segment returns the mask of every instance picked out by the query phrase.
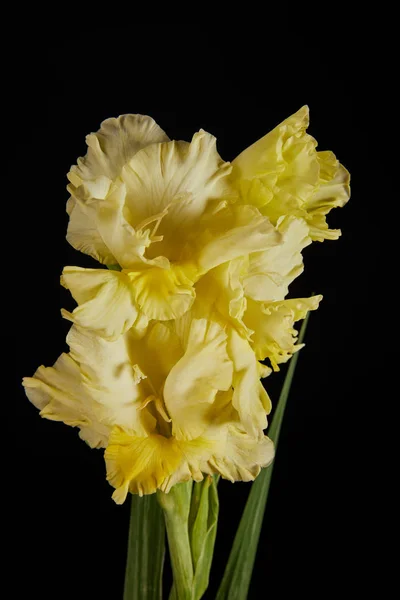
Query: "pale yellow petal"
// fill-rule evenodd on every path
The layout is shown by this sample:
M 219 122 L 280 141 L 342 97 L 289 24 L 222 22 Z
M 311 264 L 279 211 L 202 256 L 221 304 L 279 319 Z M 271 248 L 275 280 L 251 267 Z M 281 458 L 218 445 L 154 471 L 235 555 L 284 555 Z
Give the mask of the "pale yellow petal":
M 69 221 L 66 239 L 74 248 L 93 257 L 101 263 L 108 265 L 114 265 L 119 263 L 112 253 L 110 249 L 105 243 L 98 230 L 96 224 L 96 211 L 93 205 L 86 205 L 71 196 L 67 203 L 67 211 L 69 215 Z
M 218 391 L 231 388 L 233 367 L 227 353 L 226 344 L 227 336 L 223 329 L 216 323 L 210 322 L 205 319 L 193 319 L 191 326 L 187 348 L 184 355 L 178 363 L 173 367 L 166 380 L 164 390 L 164 399 L 168 412 L 172 419 L 173 434 L 178 440 L 185 439 L 192 439 L 201 435 L 208 425 L 212 410 Z
M 118 181 L 112 185 L 109 193 L 105 199 L 96 203 L 96 227 L 104 242 L 116 258 L 116 263 L 123 268 L 141 268 L 145 265 L 156 265 L 167 269 L 170 261 L 165 257 L 149 260 L 145 255 L 146 251 L 157 238 L 152 235 L 150 229 L 145 227 L 134 228 L 131 224 L 132 220 L 125 204 L 127 191 L 125 185 L 122 181 Z
M 262 467 L 266 467 L 270 465 L 274 457 L 274 443 L 266 436 L 256 438 L 250 435 L 238 424 L 232 424 L 227 427 L 227 434 L 225 444 L 220 446 L 208 460 L 200 463 L 200 467 L 202 472 L 210 474 L 219 474 L 224 478 L 232 482 L 239 481 L 252 481 L 259 473 Z
M 294 329 L 294 323 L 305 318 L 308 311 L 317 309 L 323 296 L 319 295 L 308 298 L 295 299 L 269 303 L 257 302 L 249 299 L 246 312 L 243 320 L 254 332 L 252 338 L 252 346 L 258 360 L 269 359 L 274 370 L 279 371 L 278 365 L 288 361 L 295 352 L 302 348 L 304 344 L 297 344 L 298 331 Z
M 193 280 L 186 274 L 185 269 L 178 266 L 171 265 L 171 267 L 165 269 L 157 267 L 152 267 L 138 271 L 124 271 L 130 282 L 132 296 L 136 304 L 148 319 L 163 320 L 175 319 L 181 316 L 192 307 L 195 297 L 195 290 L 193 286 Z M 191 275 L 191 269 L 187 272 Z
M 282 236 L 282 243 L 278 246 L 270 248 L 261 252 L 256 252 L 250 255 L 246 274 L 243 277 L 243 285 L 245 295 L 255 300 L 264 301 L 275 301 L 284 299 L 288 292 L 288 288 L 291 282 L 303 272 L 302 250 L 312 242 L 308 234 L 309 230 L 307 223 L 302 219 L 288 216 L 281 219 L 278 223 L 277 229 Z
M 198 219 L 218 200 L 232 193 L 228 178 L 231 168 L 229 164 L 222 161 L 216 149 L 216 139 L 202 130 L 194 135 L 191 143 L 177 141 L 152 145 L 138 152 L 122 172 L 122 179 L 127 189 L 126 206 L 129 212 L 131 225 L 136 228 L 156 215 L 162 216 L 157 223 L 157 234 L 159 241 L 147 250 L 147 257 L 167 256 L 172 261 L 181 260 L 185 250 L 185 243 L 194 231 L 198 233 Z
M 152 118 L 141 115 L 123 115 L 117 118 L 108 119 L 103 122 L 99 131 L 86 137 L 88 151 L 86 156 L 78 159 L 78 164 L 71 167 L 68 177 L 70 183 L 68 187 L 71 197 L 68 203 L 67 211 L 70 216 L 67 235 L 67 239 L 73 247 L 92 256 L 104 264 L 118 264 L 113 251 L 98 229 L 97 213 L 99 201 L 106 199 L 120 174 L 123 167 L 138 151 L 150 144 L 169 141 L 169 139 Z
M 316 141 L 306 133 L 309 122 L 309 108 L 305 106 L 296 113 L 284 121 L 273 130 L 241 153 L 233 162 L 233 170 L 232 177 L 235 184 L 239 189 L 244 202 L 256 206 L 275 224 L 282 215 L 291 214 L 297 215 L 299 210 L 314 191 L 315 187 L 318 183 L 319 173 L 319 166 L 315 150 Z
M 112 497 L 117 504 L 123 504 L 129 491 L 141 495 L 154 493 L 172 473 L 176 471 L 182 459 L 182 453 L 174 437 L 166 438 L 156 433 L 146 437 L 140 437 L 115 426 L 110 436 L 110 441 L 105 453 L 105 458 L 107 470 L 107 479 L 116 489 Z
M 77 267 L 64 267 L 61 283 L 70 290 L 72 295 L 79 305 L 71 314 L 63 309 L 62 313 L 64 317 L 83 327 L 90 329 L 107 339 L 114 340 L 133 327 L 139 335 L 143 334 L 147 326 L 148 320 L 136 304 L 130 280 L 124 273 L 105 269 L 85 269 Z
M 78 159 L 78 164 L 71 167 L 68 177 L 72 182 L 71 193 L 77 188 L 79 183 L 86 186 L 101 177 L 106 177 L 111 181 L 119 176 L 123 167 L 140 149 L 155 143 L 166 142 L 170 139 L 151 117 L 135 114 L 128 114 L 113 118 L 109 118 L 102 123 L 99 131 L 86 136 L 88 151 L 86 156 Z
M 155 419 L 145 411 L 138 410 L 147 393 L 146 388 L 138 384 L 123 336 L 114 342 L 109 342 L 83 328 L 73 326 L 66 338 L 71 350 L 69 354 L 62 354 L 53 367 L 40 366 L 32 378 L 24 378 L 23 382 L 28 397 L 35 406 L 41 410 L 41 416 L 79 427 L 81 437 L 94 447 L 106 445 L 110 429 L 116 423 L 133 428 L 138 432 L 151 431 L 155 425 Z
M 306 219 L 310 229 L 310 236 L 312 240 L 321 241 L 325 239 L 337 239 L 340 235 L 340 230 L 330 230 L 326 221 L 326 216 L 332 208 L 342 207 L 346 204 L 350 197 L 350 173 L 341 165 L 332 152 L 318 152 L 317 155 L 320 166 L 320 174 L 319 185 L 313 195 L 309 198 L 305 204 L 307 212 Z
M 205 272 L 227 261 L 264 249 L 279 245 L 281 241 L 281 235 L 275 229 L 268 219 L 263 216 L 255 206 L 231 205 L 226 207 L 212 215 L 208 215 L 200 224 L 200 230 L 204 229 L 204 233 L 198 238 L 199 254 L 197 260 L 201 271 Z
M 167 377 L 171 370 L 184 354 L 184 350 L 179 337 L 175 331 L 174 322 L 160 322 L 152 321 L 149 325 L 146 335 L 142 338 L 138 338 L 133 336 L 130 331 L 128 335 L 129 341 L 129 347 L 132 358 L 137 363 L 141 370 L 147 377 L 153 392 L 157 397 L 162 398 L 164 384 Z
M 233 363 L 234 368 L 233 381 L 233 385 L 234 391 L 232 401 L 233 406 L 237 411 L 241 421 L 246 431 L 255 437 L 259 437 L 267 425 L 267 420 L 266 415 L 271 411 L 271 402 L 267 393 L 263 387 L 259 379 L 259 369 L 256 357 L 247 339 L 243 338 L 235 329 L 229 330 L 228 345 L 228 353 Z
M 215 312 L 227 323 L 231 326 L 235 327 L 244 337 L 248 337 L 252 333 L 245 325 L 243 321 L 243 316 L 246 309 L 246 300 L 244 293 L 242 282 L 243 276 L 247 273 L 248 257 L 241 257 L 230 261 L 216 267 L 210 271 L 197 282 L 195 286 L 197 299 L 194 307 L 194 311 L 198 316 L 215 317 Z

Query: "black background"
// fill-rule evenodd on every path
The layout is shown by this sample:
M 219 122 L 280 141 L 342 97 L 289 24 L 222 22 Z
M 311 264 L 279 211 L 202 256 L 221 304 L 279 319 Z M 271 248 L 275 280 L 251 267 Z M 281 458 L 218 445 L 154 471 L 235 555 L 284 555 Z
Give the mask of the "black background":
M 324 299 L 318 312 L 312 313 L 285 418 L 249 599 L 270 594 L 306 593 L 308 597 L 325 598 L 340 589 L 357 590 L 358 582 L 347 578 L 354 570 L 359 543 L 359 516 L 354 494 L 359 479 L 358 460 L 347 418 L 357 395 L 360 357 L 368 340 L 360 335 L 363 310 L 360 294 L 374 265 L 374 249 L 358 241 L 370 222 L 368 207 L 373 191 L 363 184 L 368 167 L 367 136 L 360 124 L 362 117 L 354 93 L 363 77 L 360 69 L 323 49 L 285 42 L 270 44 L 266 34 L 241 33 L 215 27 L 163 24 L 136 24 L 133 30 L 98 28 L 75 36 L 60 34 L 32 36 L 18 42 L 23 51 L 22 64 L 11 52 L 12 86 L 18 91 L 16 105 L 20 129 L 13 152 L 15 212 L 23 255 L 15 277 L 17 305 L 14 332 L 16 386 L 12 398 L 13 417 L 11 421 L 12 474 L 10 484 L 13 507 L 14 582 L 16 599 L 28 591 L 43 598 L 122 598 L 129 505 L 116 506 L 111 499 L 112 488 L 106 483 L 102 453 L 88 448 L 70 427 L 40 419 L 19 385 L 22 376 L 32 375 L 39 364 L 51 365 L 66 347 L 65 336 L 69 326 L 60 316 L 60 307 L 73 308 L 69 295 L 58 283 L 64 265 L 95 266 L 93 261 L 66 243 L 66 172 L 86 150 L 85 135 L 97 129 L 104 118 L 130 112 L 151 115 L 172 139 L 189 139 L 200 127 L 217 136 L 219 154 L 228 161 L 306 103 L 311 111 L 310 133 L 319 141 L 319 150 L 331 149 L 352 174 L 352 197 L 347 207 L 331 212 L 329 226 L 343 229 L 339 241 L 313 244 L 304 250 L 305 272 L 291 287 L 291 297 L 323 293 Z M 221 510 L 211 585 L 206 597 L 213 599 L 250 485 L 220 482 Z M 277 400 L 286 369 L 264 381 L 273 401 Z

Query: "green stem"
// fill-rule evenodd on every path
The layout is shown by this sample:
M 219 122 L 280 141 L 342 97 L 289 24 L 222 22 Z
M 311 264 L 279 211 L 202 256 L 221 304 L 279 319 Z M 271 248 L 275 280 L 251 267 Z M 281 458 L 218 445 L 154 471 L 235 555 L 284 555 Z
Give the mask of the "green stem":
M 158 500 L 164 512 L 174 583 L 170 598 L 178 600 L 192 600 L 193 595 L 193 580 L 194 574 L 188 524 L 193 481 L 173 486 L 168 494 L 158 491 L 157 494 Z
M 124 600 L 162 600 L 162 578 L 165 549 L 165 528 L 163 515 L 155 494 L 140 497 L 136 495 L 131 495 L 131 511 L 129 527 L 127 562 L 126 568 L 124 594 Z

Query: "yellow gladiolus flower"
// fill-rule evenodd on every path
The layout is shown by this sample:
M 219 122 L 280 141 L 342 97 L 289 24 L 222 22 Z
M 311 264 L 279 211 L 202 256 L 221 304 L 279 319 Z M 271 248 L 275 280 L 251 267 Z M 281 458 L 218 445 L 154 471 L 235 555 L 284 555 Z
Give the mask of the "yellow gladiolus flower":
M 261 467 L 269 464 L 273 457 L 273 443 L 261 433 L 251 437 L 241 422 L 235 394 L 241 394 L 241 385 L 250 395 L 252 387 L 261 386 L 257 367 L 251 374 L 245 354 L 241 355 L 241 365 L 233 355 L 230 338 L 232 331 L 215 321 L 194 317 L 191 310 L 183 318 L 167 322 L 152 322 L 144 336 L 139 340 L 132 329 L 114 341 L 108 341 L 89 330 L 73 325 L 68 335 L 69 354 L 62 354 L 53 367 L 40 367 L 32 378 L 25 378 L 23 382 L 29 399 L 40 411 L 41 416 L 79 427 L 81 436 L 90 446 L 104 448 L 108 480 L 116 488 L 113 497 L 117 503 L 123 502 L 128 492 L 148 494 L 160 489 L 167 492 L 173 484 L 191 479 L 201 480 L 204 474 L 218 473 L 230 481 L 254 479 Z M 243 381 L 242 368 L 246 373 Z
M 336 239 L 341 232 L 328 229 L 325 217 L 332 207 L 343 206 L 349 198 L 349 175 L 331 152 L 316 152 L 316 141 L 306 133 L 309 112 L 306 106 L 237 157 L 231 166 L 217 154 L 215 138 L 201 129 L 190 142 L 172 142 L 151 118 L 134 114 L 106 120 L 97 133 L 87 136 L 88 152 L 69 172 L 68 242 L 110 268 L 93 269 L 65 266 L 61 280 L 78 304 L 73 313 L 63 310 L 62 315 L 74 323 L 67 337 L 71 352 L 61 355 L 53 367 L 40 367 L 32 378 L 23 379 L 27 394 L 42 416 L 80 428 L 80 436 L 92 447 L 104 448 L 108 479 L 115 488 L 113 498 L 120 504 L 129 492 L 143 494 L 169 490 L 174 484 L 216 473 L 232 481 L 251 481 L 273 459 L 273 444 L 264 434 L 272 404 L 259 379 L 269 375 L 303 346 L 297 342 L 295 323 L 317 308 L 322 297 L 286 299 L 291 282 L 303 272 L 302 250 L 314 240 Z
M 293 215 L 305 220 L 309 228 L 309 234 L 312 240 L 337 239 L 340 235 L 340 230 L 330 230 L 326 222 L 326 216 L 333 207 L 344 207 L 349 198 L 350 192 L 349 186 L 350 176 L 348 172 L 338 161 L 332 152 L 316 152 L 317 141 L 305 132 L 309 123 L 309 108 L 305 106 L 279 125 L 272 131 L 245 150 L 233 162 L 232 177 L 244 203 L 254 205 L 275 224 L 284 215 Z
M 67 238 L 74 247 L 109 265 L 120 265 L 122 273 L 66 267 L 61 282 L 69 289 L 80 306 L 71 314 L 64 311 L 64 315 L 80 326 L 88 327 L 112 341 L 132 327 L 141 335 L 149 320 L 169 320 L 178 318 L 191 308 L 195 298 L 194 284 L 211 269 L 234 258 L 265 249 L 280 243 L 281 237 L 269 220 L 255 207 L 236 204 L 237 192 L 230 181 L 231 166 L 218 156 L 215 137 L 203 131 L 196 133 L 191 142 L 171 142 L 151 118 L 138 115 L 127 115 L 104 122 L 99 132 L 87 137 L 88 153 L 69 173 L 71 197 L 67 207 L 70 217 Z

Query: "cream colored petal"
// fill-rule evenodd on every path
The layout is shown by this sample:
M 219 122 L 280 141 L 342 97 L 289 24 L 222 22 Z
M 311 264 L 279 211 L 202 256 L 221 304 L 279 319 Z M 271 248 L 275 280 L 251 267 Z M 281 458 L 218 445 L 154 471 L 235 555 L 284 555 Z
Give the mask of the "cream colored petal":
M 171 370 L 184 354 L 184 350 L 179 337 L 175 331 L 174 322 L 158 322 L 152 321 L 149 325 L 146 335 L 142 338 L 136 338 L 130 331 L 128 335 L 129 343 L 129 350 L 132 358 L 132 362 L 136 362 L 147 378 L 154 394 L 162 399 L 164 383 Z
M 194 307 L 194 311 L 199 316 L 215 317 L 215 311 L 223 321 L 236 328 L 245 338 L 251 334 L 243 322 L 243 318 L 246 308 L 246 300 L 244 293 L 242 282 L 242 277 L 247 271 L 248 257 L 241 257 L 230 261 L 218 266 L 210 271 L 197 282 L 195 286 L 197 298 Z
M 180 469 L 164 484 L 167 489 L 172 484 L 192 478 L 199 481 L 202 477 L 202 472 L 210 475 L 217 474 L 231 481 L 249 481 L 254 479 L 258 474 L 261 468 L 270 464 L 274 455 L 273 443 L 266 437 L 262 435 L 255 438 L 247 433 L 243 427 L 236 411 L 232 406 L 232 390 L 220 392 L 213 408 L 213 414 L 208 427 L 201 436 L 193 440 L 179 441 L 179 445 L 185 458 L 185 462 L 181 464 Z
M 307 215 L 306 219 L 310 229 L 310 235 L 312 240 L 321 241 L 325 239 L 337 239 L 341 234 L 340 230 L 330 230 L 326 221 L 326 216 L 332 208 L 342 207 L 346 204 L 350 197 L 350 173 L 341 165 L 332 152 L 318 152 L 317 155 L 320 166 L 320 177 L 319 186 L 311 197 L 306 202 L 305 207 L 307 211 Z
M 124 271 L 131 282 L 131 288 L 132 296 L 136 304 L 148 319 L 163 320 L 169 320 L 178 318 L 191 308 L 195 298 L 195 290 L 193 286 L 193 281 L 187 275 L 184 269 L 178 266 L 172 266 L 166 269 L 157 267 L 153 267 L 139 271 Z
M 306 106 L 284 121 L 268 134 L 240 154 L 233 162 L 232 178 L 241 193 L 242 199 L 246 204 L 252 204 L 260 208 L 261 212 L 269 218 L 275 225 L 283 214 L 296 214 L 314 191 L 318 183 L 319 167 L 315 149 L 316 141 L 306 133 L 309 122 L 309 114 L 308 107 Z
M 96 226 L 96 216 L 94 206 L 86 206 L 79 202 L 71 196 L 67 205 L 67 211 L 69 215 L 69 221 L 66 239 L 75 249 L 91 256 L 101 263 L 108 265 L 115 265 L 118 261 L 104 242 Z
M 294 323 L 305 318 L 308 311 L 317 309 L 322 296 L 318 295 L 309 298 L 296 299 L 270 303 L 255 302 L 249 298 L 244 319 L 245 324 L 254 330 L 252 345 L 258 360 L 269 359 L 274 370 L 279 371 L 278 365 L 288 361 L 295 352 L 302 348 L 305 344 L 296 344 L 298 333 L 294 328 Z
M 183 142 L 173 142 L 152 145 L 138 152 L 122 172 L 122 179 L 127 189 L 126 205 L 129 211 L 132 226 L 137 228 L 155 215 L 163 215 L 157 224 L 157 235 L 162 238 L 147 251 L 147 257 L 167 256 L 171 260 L 181 260 L 185 249 L 185 242 L 194 231 L 198 232 L 198 220 L 218 199 L 232 195 L 228 179 L 231 167 L 220 158 L 217 152 L 215 138 L 203 130 L 194 135 L 191 143 Z
M 166 438 L 158 434 L 142 437 L 124 431 L 118 427 L 114 427 L 110 437 L 110 441 L 105 453 L 108 480 L 116 489 L 112 497 L 118 505 L 125 501 L 128 491 L 141 495 L 153 493 L 163 485 L 164 481 L 176 471 L 182 461 L 182 453 L 174 437 Z
M 148 320 L 138 307 L 133 296 L 131 283 L 129 279 L 123 272 L 111 271 L 104 269 L 85 269 L 77 267 L 65 267 L 61 280 L 62 285 L 71 291 L 72 295 L 79 305 L 72 314 L 67 311 L 61 311 L 64 317 L 83 327 L 87 328 L 109 340 L 114 340 L 133 327 L 139 335 L 144 333 L 147 326 Z
M 155 122 L 151 117 L 135 114 L 127 114 L 114 118 L 109 118 L 102 123 L 99 131 L 88 135 L 86 139 L 88 151 L 86 156 L 78 159 L 78 164 L 71 167 L 68 177 L 75 187 L 80 182 L 86 185 L 100 177 L 106 177 L 112 180 L 119 176 L 124 165 L 141 149 L 152 144 L 170 141 L 165 133 Z
M 71 167 L 68 177 L 70 183 L 68 187 L 71 197 L 68 202 L 67 211 L 70 217 L 67 235 L 67 239 L 73 247 L 92 256 L 104 264 L 115 264 L 119 262 L 115 257 L 112 250 L 98 228 L 97 213 L 99 201 L 106 199 L 120 174 L 123 167 L 138 151 L 150 144 L 170 141 L 166 135 L 150 117 L 139 115 L 123 115 L 117 118 L 108 119 L 102 123 L 100 130 L 96 133 L 87 136 L 88 152 L 85 157 L 78 159 L 78 164 Z M 119 250 L 122 242 L 117 242 L 118 236 L 114 241 Z
M 227 261 L 261 250 L 279 245 L 281 241 L 281 235 L 275 229 L 267 218 L 263 217 L 256 207 L 251 206 L 233 205 L 222 209 L 216 213 L 203 219 L 200 230 L 205 229 L 204 234 L 198 239 L 199 252 L 197 260 L 201 271 L 205 272 Z
M 233 385 L 234 391 L 232 401 L 233 406 L 237 411 L 244 428 L 250 434 L 255 437 L 259 437 L 267 426 L 267 420 L 266 415 L 271 411 L 271 402 L 267 393 L 263 387 L 259 379 L 259 369 L 255 354 L 246 338 L 243 338 L 235 329 L 230 329 L 228 340 L 228 353 L 233 363 L 234 368 L 233 381 Z
M 239 424 L 232 424 L 227 427 L 227 434 L 225 444 L 220 446 L 208 460 L 200 463 L 201 471 L 208 474 L 220 474 L 224 479 L 228 479 L 232 482 L 239 481 L 252 481 L 259 473 L 262 467 L 266 467 L 270 465 L 274 457 L 274 444 L 266 435 L 259 438 L 255 438 L 247 433 Z
M 278 223 L 277 229 L 282 236 L 282 241 L 281 245 L 259 252 L 252 253 L 249 257 L 247 273 L 243 277 L 243 285 L 245 295 L 255 300 L 262 301 L 275 301 L 284 299 L 288 292 L 288 288 L 291 282 L 303 272 L 302 250 L 312 242 L 308 234 L 309 229 L 305 220 L 288 216 L 281 219 Z
M 131 224 L 132 219 L 125 204 L 126 198 L 126 186 L 121 180 L 113 184 L 107 197 L 102 201 L 96 202 L 96 227 L 104 242 L 116 258 L 116 262 L 123 268 L 140 268 L 144 265 L 157 265 L 164 268 L 169 267 L 169 260 L 163 257 L 151 260 L 145 257 L 145 252 L 158 237 L 154 238 L 149 228 L 134 228 Z
M 232 363 L 228 356 L 226 348 L 226 332 L 216 323 L 210 322 L 205 319 L 193 319 L 191 326 L 187 348 L 184 355 L 178 363 L 173 367 L 166 380 L 164 390 L 164 400 L 173 425 L 172 431 L 177 440 L 197 438 L 207 428 L 212 410 L 218 391 L 230 389 L 232 381 Z
M 62 354 L 53 367 L 40 366 L 32 378 L 24 378 L 23 382 L 28 397 L 35 406 L 41 410 L 41 416 L 53 420 L 62 421 L 68 425 L 80 427 L 80 436 L 93 447 L 105 447 L 111 427 L 116 424 L 135 429 L 139 435 L 154 429 L 155 419 L 146 411 L 138 410 L 146 395 L 146 389 L 137 382 L 123 336 L 114 342 L 108 342 L 84 329 L 73 326 L 66 338 L 71 350 L 69 354 Z

